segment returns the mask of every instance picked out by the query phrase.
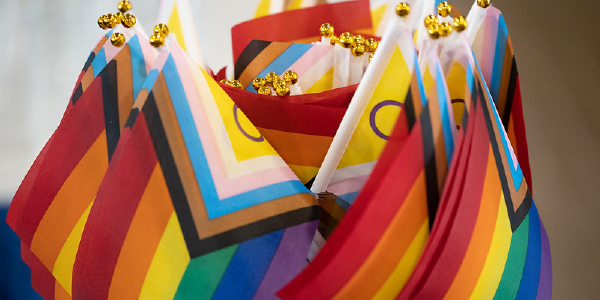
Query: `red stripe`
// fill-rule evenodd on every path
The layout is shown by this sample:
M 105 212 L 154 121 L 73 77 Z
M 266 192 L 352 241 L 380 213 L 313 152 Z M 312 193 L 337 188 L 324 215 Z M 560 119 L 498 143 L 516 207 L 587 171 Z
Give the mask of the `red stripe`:
M 225 88 L 225 90 L 244 113 L 255 126 L 269 129 L 313 135 L 330 136 L 334 136 L 354 92 L 354 89 L 342 89 L 336 90 L 323 99 L 328 99 L 329 103 L 341 106 L 342 107 L 331 107 L 318 105 L 319 101 L 312 104 L 296 103 L 290 103 L 277 97 L 260 95 L 246 91 Z M 293 98 L 297 96 L 291 96 L 287 98 Z M 274 99 L 266 98 L 273 97 Z
M 80 299 L 107 299 L 110 285 L 119 254 L 134 215 L 152 172 L 157 163 L 157 159 L 144 116 L 140 113 L 126 144 L 120 152 L 119 161 L 113 161 L 100 188 L 85 228 L 75 262 L 73 273 L 73 297 Z
M 530 192 L 532 192 L 532 178 L 530 164 L 529 160 L 527 140 L 522 105 L 522 101 L 520 89 L 520 81 L 518 76 L 515 89 L 511 111 L 511 115 L 517 146 L 517 158 L 529 188 Z
M 12 226 L 25 244 L 29 247 L 40 221 L 59 190 L 73 169 L 102 132 L 104 128 L 104 121 L 102 101 L 102 89 L 101 78 L 97 77 L 89 88 L 88 92 L 83 94 L 78 105 L 73 107 L 70 113 L 65 116 L 46 147 L 45 159 L 37 160 L 32 169 L 38 173 L 28 174 L 26 181 L 18 190 L 13 200 L 23 207 L 18 216 L 14 216 L 17 220 Z
M 31 269 L 31 281 L 33 289 L 45 299 L 50 300 L 55 299 L 55 285 L 56 281 L 53 275 L 33 253 L 26 247 L 21 247 L 22 257 L 27 257 L 28 263 Z
M 419 122 L 414 128 L 407 140 L 405 116 L 401 118 L 402 122 L 398 122 L 379 161 L 364 188 L 357 198 L 354 204 L 328 240 L 324 247 L 311 264 L 295 279 L 278 294 L 283 299 L 330 299 L 351 279 L 374 248 L 389 224 L 402 205 L 416 178 L 423 170 L 423 156 L 421 127 Z

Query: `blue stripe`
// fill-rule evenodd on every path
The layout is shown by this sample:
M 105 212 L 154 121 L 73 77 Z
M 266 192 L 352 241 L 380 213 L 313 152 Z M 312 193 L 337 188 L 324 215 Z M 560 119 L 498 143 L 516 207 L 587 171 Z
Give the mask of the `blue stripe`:
M 139 40 L 138 36 L 134 35 L 129 41 L 128 44 L 130 48 L 132 67 L 133 99 L 135 100 L 141 89 L 147 76 L 147 72 L 145 64 L 145 60 Z
M 417 76 L 418 87 L 422 105 L 425 106 L 427 102 L 427 98 L 424 86 L 422 75 L 420 71 L 420 69 L 418 65 L 418 61 L 416 52 L 415 52 L 414 66 L 413 75 Z
M 257 75 L 257 77 L 264 77 L 267 73 L 271 72 L 275 72 L 280 75 L 288 69 L 305 54 L 313 47 L 313 45 L 307 44 L 293 43 L 279 56 L 270 64 Z M 247 90 L 256 93 L 256 92 L 250 83 L 246 89 Z
M 539 215 L 536 207 L 533 202 L 529 214 L 530 221 L 529 228 L 529 238 L 526 259 L 523 274 L 516 299 L 536 299 L 540 278 L 541 262 L 541 246 L 540 223 Z
M 195 175 L 203 197 L 204 202 L 209 218 L 212 219 L 249 207 L 276 199 L 308 191 L 299 180 L 286 181 L 253 190 L 224 199 L 220 199 L 217 193 L 212 176 L 202 144 L 187 99 L 183 86 L 179 78 L 179 75 L 173 58 L 170 54 L 163 68 L 163 71 L 173 105 Z
M 490 91 L 495 102 L 499 101 L 498 100 L 499 94 L 501 86 L 502 76 L 504 64 L 504 57 L 507 43 L 508 31 L 503 17 L 500 13 L 497 35 L 496 40 L 496 44 L 494 58 L 494 62 L 492 76 L 492 84 L 490 88 Z
M 251 240 L 240 244 L 229 265 L 212 299 L 252 299 L 264 277 L 276 252 L 285 230 L 281 230 Z
M 356 191 L 358 192 L 346 193 L 348 194 L 338 195 L 338 196 L 341 200 L 342 201 L 337 201 L 338 199 L 335 201 L 346 210 L 352 205 L 360 192 L 361 191 Z
M 159 74 L 159 70 L 155 69 L 152 69 L 147 75 L 146 79 L 143 84 L 141 88 L 142 89 L 146 89 L 149 91 L 151 90 Z
M 93 60 L 91 64 L 93 68 L 94 77 L 97 77 L 100 72 L 102 71 L 107 64 L 105 52 L 104 48 L 102 48 L 97 54 Z
M 438 101 L 440 109 L 440 113 L 442 125 L 442 128 L 444 136 L 445 152 L 447 160 L 447 165 L 449 168 L 452 159 L 452 155 L 454 150 L 454 140 L 452 137 L 452 131 L 456 129 L 456 124 L 451 124 L 449 113 L 454 113 L 449 108 L 448 104 L 449 100 L 446 93 L 447 88 L 445 84 L 443 79 L 444 77 L 441 70 L 441 66 L 438 62 L 436 69 L 436 82 L 438 97 Z

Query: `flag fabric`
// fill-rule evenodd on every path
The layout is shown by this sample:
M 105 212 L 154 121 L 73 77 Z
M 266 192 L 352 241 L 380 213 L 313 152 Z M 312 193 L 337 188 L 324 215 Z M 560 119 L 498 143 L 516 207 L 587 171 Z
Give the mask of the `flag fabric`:
M 148 44 L 147 40 L 140 43 L 138 34 L 129 34 L 128 43 L 120 48 L 110 45 L 100 49 L 90 65 L 87 72 L 99 72 L 81 95 L 72 98 L 71 104 L 58 127 L 39 155 L 14 197 L 6 221 L 21 238 L 24 249 L 28 248 L 35 263 L 32 267 L 32 274 L 49 274 L 57 280 L 56 286 L 68 291 L 70 287 L 70 277 L 63 271 L 72 267 L 79 238 L 88 213 L 102 179 L 114 152 L 135 97 L 146 77 L 146 62 L 154 59 L 153 50 L 144 53 L 142 44 Z M 50 285 L 41 285 L 54 290 L 54 282 Z M 35 266 L 42 267 L 46 270 L 35 270 Z M 54 294 L 47 291 L 42 292 L 38 291 L 42 294 Z M 83 78 L 79 85 L 83 86 Z M 106 57 L 111 57 L 107 62 Z
M 534 203 L 521 173 L 493 101 L 479 72 L 475 72 L 476 83 L 470 111 L 466 117 L 455 159 L 440 205 L 440 213 L 437 217 L 424 253 L 407 284 L 398 299 L 486 298 L 525 299 L 551 299 L 551 265 L 547 237 Z
M 440 194 L 440 187 L 444 187 L 445 175 L 452 159 L 455 125 L 441 67 L 434 51 L 428 51 L 425 65 L 423 83 L 419 81 L 420 71 L 415 71 L 406 101 L 394 129 L 372 174 L 350 210 L 346 214 L 312 263 L 279 294 L 283 299 L 345 299 L 392 298 L 398 295 L 411 274 L 427 242 L 431 219 L 435 218 L 435 212 Z M 417 91 L 427 87 L 430 91 L 427 100 L 412 92 L 414 87 Z
M 126 144 L 122 145 L 117 163 L 111 166 L 97 196 L 83 235 L 73 271 L 73 297 L 89 299 L 102 299 L 113 296 L 120 298 L 159 298 L 186 297 L 201 295 L 208 298 L 262 299 L 273 294 L 305 266 L 308 249 L 313 237 L 319 210 L 315 199 L 215 81 L 189 58 L 174 42 L 171 50 L 161 53 L 157 60 L 165 63 L 145 101 L 136 104 L 139 113 L 135 121 L 130 123 L 131 133 Z
M 206 68 L 206 63 L 202 54 L 195 25 L 191 13 L 191 9 L 188 0 L 161 0 L 159 8 L 159 12 L 158 23 L 162 23 L 167 25 L 170 32 L 174 34 L 180 47 L 198 64 L 204 68 Z
M 371 63 L 359 85 L 329 150 L 311 188 L 312 192 L 319 193 L 328 191 L 343 199 L 346 210 L 352 203 L 364 185 L 383 149 L 400 112 L 410 86 L 412 73 L 415 71 L 417 58 L 411 34 L 407 29 L 402 21 L 398 19 L 388 25 L 388 31 L 384 36 Z
M 257 6 L 254 18 L 258 18 L 290 10 L 295 10 L 312 6 L 325 4 L 328 2 L 325 0 L 261 0 Z
M 511 39 L 503 15 L 497 8 L 491 6 L 485 9 L 474 7 L 475 10 L 483 10 L 480 23 L 474 28 L 471 41 L 473 52 L 479 64 L 484 78 L 487 84 L 512 146 L 530 190 L 532 192 L 532 181 L 523 111 L 519 77 Z

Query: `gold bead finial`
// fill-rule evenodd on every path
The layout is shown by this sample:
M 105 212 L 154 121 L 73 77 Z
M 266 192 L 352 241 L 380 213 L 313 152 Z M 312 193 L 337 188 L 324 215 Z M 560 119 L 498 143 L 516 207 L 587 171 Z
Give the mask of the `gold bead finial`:
M 405 2 L 400 2 L 396 7 L 396 14 L 401 17 L 403 17 L 407 16 L 410 12 L 410 6 L 409 4 Z
M 442 22 L 439 26 L 439 33 L 441 37 L 445 37 L 451 34 L 453 30 L 453 29 L 452 25 L 448 22 Z
M 273 80 L 273 86 L 276 90 L 279 87 L 283 86 L 287 86 L 287 84 L 284 79 L 278 77 Z
M 277 95 L 282 96 L 286 96 L 290 95 L 290 89 L 287 85 L 283 84 L 285 85 L 280 85 L 275 88 Z
M 158 34 L 164 37 L 165 37 L 169 34 L 169 30 L 167 26 L 167 25 L 160 23 L 161 24 L 157 24 L 154 28 L 154 33 Z
M 438 5 L 437 10 L 438 14 L 443 17 L 446 17 L 450 15 L 452 11 L 452 9 L 450 5 L 447 1 L 443 1 L 445 2 L 442 2 Z
M 428 27 L 434 24 L 439 24 L 439 20 L 437 16 L 433 14 L 431 14 L 426 17 L 424 21 L 425 26 Z
M 351 51 L 354 56 L 361 56 L 365 54 L 365 48 L 366 48 L 364 44 L 360 44 L 360 43 L 352 46 Z
M 235 88 L 244 89 L 244 87 L 242 83 L 238 80 L 232 80 L 230 83 L 231 86 Z
M 266 85 L 267 85 L 266 81 L 264 78 L 260 77 L 257 77 L 253 79 L 252 84 L 253 88 L 257 91 L 262 87 Z
M 116 16 L 115 17 L 117 21 L 117 24 L 122 23 L 123 18 L 123 14 L 122 12 L 118 12 L 112 15 Z
M 273 82 L 274 82 L 276 78 L 279 78 L 278 74 L 274 72 L 270 72 L 265 75 L 265 80 L 267 85 L 273 86 Z
M 111 29 L 115 27 L 118 24 L 117 19 L 114 14 L 106 14 L 104 18 L 104 23 L 106 27 L 107 28 Z
M 334 35 L 334 27 L 329 23 L 325 23 L 320 26 L 320 33 L 322 37 L 330 37 Z
M 486 8 L 490 6 L 491 4 L 491 0 L 477 0 L 477 4 L 479 7 Z
M 283 74 L 283 78 L 285 82 L 289 85 L 292 85 L 297 83 L 299 78 L 297 73 L 296 72 L 292 70 L 288 70 Z
M 124 27 L 129 28 L 133 27 L 136 23 L 137 22 L 135 16 L 132 16 L 134 15 L 127 13 L 129 14 L 125 14 L 123 17 L 122 23 Z
M 353 45 L 360 44 L 365 44 L 365 40 L 363 36 L 359 34 L 354 36 L 353 37 Z
M 126 0 L 122 0 L 124 1 L 120 1 L 117 7 L 119 11 L 121 11 L 123 13 L 129 10 L 131 10 L 132 7 L 130 2 Z
M 365 46 L 365 51 L 370 52 L 374 52 L 377 48 L 379 44 L 379 42 L 373 38 L 368 38 L 370 39 L 366 39 L 364 44 Z
M 265 85 L 265 86 L 260 87 L 257 91 L 258 94 L 265 95 L 271 95 L 271 91 L 272 92 L 270 87 Z
M 466 18 L 465 18 L 461 15 L 462 16 L 455 17 L 453 20 L 453 24 L 454 28 L 457 32 L 461 32 L 465 30 L 467 28 L 468 24 Z
M 440 36 L 440 31 L 439 33 L 440 25 L 436 24 L 432 24 L 431 26 L 427 27 L 427 31 L 431 39 L 438 39 Z
M 160 47 L 164 45 L 164 37 L 161 35 L 157 33 L 154 33 L 154 34 L 150 36 L 149 41 L 152 46 L 156 48 Z
M 337 42 L 337 38 L 338 40 L 337 36 L 333 35 L 330 38 L 330 45 L 334 46 Z
M 98 19 L 98 24 L 101 29 L 106 29 L 106 26 L 104 20 L 105 16 L 103 15 L 101 15 Z
M 110 40 L 113 46 L 120 47 L 125 43 L 125 36 L 121 33 L 117 33 L 119 32 L 115 33 L 111 36 Z
M 232 86 L 232 82 L 226 79 L 221 79 L 219 82 L 222 84 L 229 86 Z
M 370 53 L 369 58 L 369 62 L 371 62 L 374 56 L 375 52 L 371 52 L 373 53 Z
M 343 47 L 345 48 L 349 48 L 352 46 L 353 42 L 352 34 L 348 32 L 344 32 L 338 37 L 337 42 L 339 44 Z

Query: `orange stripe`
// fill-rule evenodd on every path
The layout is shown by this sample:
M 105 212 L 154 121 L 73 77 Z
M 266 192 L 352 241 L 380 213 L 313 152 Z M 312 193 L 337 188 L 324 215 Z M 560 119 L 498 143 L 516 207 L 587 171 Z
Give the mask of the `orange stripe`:
M 55 295 L 54 299 L 57 300 L 68 300 L 72 299 L 68 292 L 66 291 L 58 281 L 55 281 Z
M 268 141 L 287 164 L 299 165 L 306 166 L 319 167 L 323 161 L 325 156 L 332 141 L 333 137 L 326 136 L 310 135 L 298 133 L 288 132 L 263 128 L 258 128 L 261 133 L 267 141 Z
M 487 168 L 482 195 L 482 200 L 475 227 L 472 237 L 463 261 L 457 274 L 450 288 L 445 296 L 445 299 L 464 299 L 470 296 L 480 276 L 488 254 L 495 228 L 501 196 L 501 187 L 495 160 L 491 147 L 490 146 L 488 157 Z
M 243 71 L 238 80 L 245 86 L 248 86 L 257 75 L 261 72 L 272 62 L 278 57 L 286 50 L 290 47 L 291 43 L 285 43 L 275 42 L 270 44 L 270 45 L 254 58 L 254 59 Z
M 90 66 L 89 68 L 83 76 L 81 80 L 82 90 L 84 93 L 93 81 L 95 79 L 93 70 L 93 66 Z
M 375 295 L 395 269 L 396 266 L 401 260 L 409 246 L 417 234 L 422 224 L 428 217 L 426 202 L 426 194 L 425 175 L 423 170 L 417 178 L 414 183 L 402 206 L 391 222 L 388 228 L 370 255 L 354 276 L 333 299 L 370 299 Z
M 73 170 L 62 186 L 44 215 L 34 235 L 31 246 L 32 251 L 49 270 L 53 270 L 55 262 L 67 239 L 80 218 L 95 197 L 108 165 L 108 159 L 106 139 L 106 132 L 103 131 L 89 149 Z
M 138 298 L 155 252 L 172 213 L 174 209 L 168 191 L 160 165 L 157 163 L 151 176 L 145 191 L 141 199 L 129 229 L 116 265 L 109 292 L 109 299 L 134 299 Z
M 133 82 L 132 69 L 131 50 L 129 45 L 125 46 L 114 59 L 117 63 L 117 73 L 118 83 L 117 87 L 118 91 L 118 103 L 119 125 L 119 129 L 122 131 L 131 111 L 133 104 Z

